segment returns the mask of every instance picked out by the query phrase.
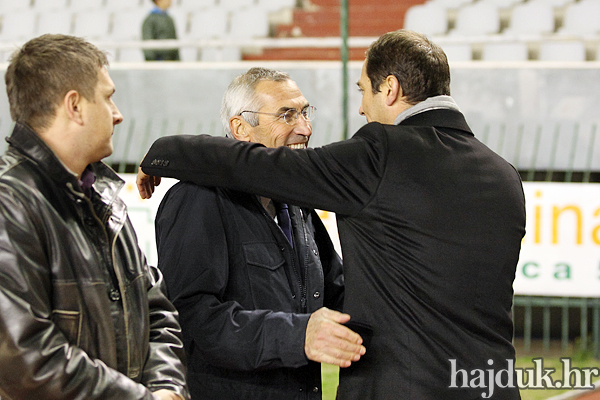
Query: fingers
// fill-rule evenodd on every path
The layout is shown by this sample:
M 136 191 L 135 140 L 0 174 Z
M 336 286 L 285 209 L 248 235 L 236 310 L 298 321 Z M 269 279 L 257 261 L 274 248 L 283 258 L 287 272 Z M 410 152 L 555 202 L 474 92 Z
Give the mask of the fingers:
M 351 317 L 347 314 L 340 313 L 326 308 L 322 308 L 312 314 L 307 325 L 305 341 L 305 353 L 310 360 L 337 365 L 341 367 L 349 367 L 351 363 L 359 360 L 361 356 L 365 354 L 366 350 L 362 343 L 362 338 L 356 333 L 341 324 L 348 321 Z
M 151 198 L 156 186 L 160 184 L 162 178 L 152 176 L 145 174 L 139 166 L 138 173 L 136 179 L 137 188 L 141 198 L 143 199 L 147 199 Z

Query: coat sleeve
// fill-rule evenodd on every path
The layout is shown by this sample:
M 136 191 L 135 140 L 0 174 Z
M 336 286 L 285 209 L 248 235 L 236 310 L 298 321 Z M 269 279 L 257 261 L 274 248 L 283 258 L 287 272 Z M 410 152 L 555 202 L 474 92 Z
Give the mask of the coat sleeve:
M 202 185 L 223 187 L 285 201 L 291 204 L 330 211 L 343 215 L 354 215 L 363 209 L 373 197 L 382 178 L 387 155 L 385 129 L 381 124 L 371 123 L 362 128 L 352 139 L 313 149 L 293 150 L 284 146 L 277 148 L 266 148 L 259 144 L 243 142 L 221 137 L 180 135 L 164 137 L 156 140 L 140 165 L 144 172 L 156 176 L 163 176 L 186 180 Z
M 51 298 L 51 273 L 44 246 L 45 240 L 42 230 L 36 229 L 45 223 L 43 216 L 28 211 L 35 208 L 35 198 L 26 199 L 15 194 L 10 187 L 2 186 L 0 190 L 0 342 L 2 346 L 0 353 L 0 396 L 18 400 L 38 399 L 53 400 L 70 398 L 118 400 L 125 399 L 155 399 L 149 389 L 108 366 L 100 360 L 90 358 L 87 353 L 77 346 L 70 344 L 65 336 L 52 319 L 53 312 Z
M 178 320 L 178 314 L 175 308 L 168 299 L 166 293 L 166 285 L 160 271 L 155 267 L 149 267 L 149 280 L 150 284 L 148 292 L 150 328 L 148 357 L 145 364 L 142 379 L 142 384 L 153 391 L 165 389 L 175 392 L 185 399 L 190 397 L 186 386 L 185 369 L 183 362 L 185 358 L 185 354 L 181 337 L 181 330 Z
M 172 187 L 163 200 L 156 217 L 156 232 L 159 267 L 163 272 L 167 284 L 169 296 L 180 313 L 180 319 L 191 364 L 200 352 L 202 359 L 214 366 L 238 370 L 252 370 L 264 368 L 297 367 L 307 364 L 304 348 L 305 331 L 310 314 L 298 314 L 272 311 L 265 309 L 246 309 L 237 301 L 228 300 L 226 295 L 229 279 L 228 245 L 215 192 L 189 183 L 181 183 Z

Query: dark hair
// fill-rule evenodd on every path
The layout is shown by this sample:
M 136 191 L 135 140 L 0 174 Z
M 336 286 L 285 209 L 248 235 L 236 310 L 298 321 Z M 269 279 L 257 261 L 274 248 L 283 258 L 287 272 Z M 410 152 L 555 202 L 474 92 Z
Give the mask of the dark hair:
M 12 55 L 5 76 L 5 81 L 10 107 L 11 116 L 14 121 L 25 123 L 35 130 L 48 127 L 56 112 L 56 108 L 68 91 L 75 90 L 88 100 L 93 101 L 98 80 L 99 69 L 108 65 L 106 54 L 90 43 L 78 37 L 54 34 L 47 34 L 30 40 Z
M 389 75 L 393 75 L 398 79 L 404 96 L 409 104 L 415 104 L 428 98 L 439 95 L 450 95 L 450 71 L 446 55 L 439 46 L 429 41 L 424 35 L 408 30 L 399 30 L 384 34 L 368 48 L 366 55 L 366 73 L 371 82 L 373 93 L 379 92 L 379 87 Z

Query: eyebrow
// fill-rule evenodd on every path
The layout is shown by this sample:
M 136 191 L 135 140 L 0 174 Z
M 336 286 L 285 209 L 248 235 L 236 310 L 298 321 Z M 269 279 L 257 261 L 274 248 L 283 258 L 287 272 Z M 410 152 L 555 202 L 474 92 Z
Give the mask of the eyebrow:
M 278 109 L 277 113 L 284 113 L 289 110 L 297 110 L 296 108 L 292 107 L 285 107 L 285 106 Z M 303 110 L 308 107 L 310 106 L 310 105 L 309 101 L 302 106 L 301 110 Z

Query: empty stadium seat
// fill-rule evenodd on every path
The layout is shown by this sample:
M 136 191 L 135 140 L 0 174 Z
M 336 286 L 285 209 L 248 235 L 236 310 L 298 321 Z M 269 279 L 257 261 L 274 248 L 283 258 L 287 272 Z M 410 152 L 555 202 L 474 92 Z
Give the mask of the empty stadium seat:
M 472 52 L 471 45 L 466 43 L 439 43 L 440 46 L 444 51 L 448 59 L 449 63 L 456 62 L 472 61 Z
M 500 62 L 521 61 L 528 61 L 528 47 L 526 43 L 522 42 L 494 42 L 492 43 L 485 43 L 483 47 L 482 56 L 482 61 L 496 61 Z
M 84 37 L 87 39 L 106 39 L 109 33 L 111 15 L 109 11 L 103 10 L 92 10 L 88 11 L 82 11 L 75 14 L 74 19 L 74 26 L 73 31 L 74 35 Z
M 272 11 L 277 11 L 283 8 L 291 8 L 295 7 L 296 0 L 257 0 L 257 7 L 265 10 Z
M 0 13 L 7 13 L 15 11 L 21 11 L 26 10 L 30 8 L 30 0 L 0 0 Z
M 430 0 L 426 3 L 429 4 L 435 4 L 447 9 L 454 9 L 473 3 L 473 0 Z
M 227 32 L 228 18 L 228 12 L 224 9 L 215 7 L 191 13 L 189 30 L 185 36 L 191 39 L 198 39 L 217 38 L 225 36 Z
M 148 11 L 144 9 L 139 8 L 137 9 L 131 9 L 113 13 L 112 27 L 108 36 L 108 39 L 113 40 L 140 40 L 141 36 L 142 24 L 144 19 L 148 13 Z
M 180 9 L 188 11 L 200 10 L 200 9 L 213 7 L 217 4 L 215 0 L 181 0 L 178 2 L 173 2 L 172 7 L 169 9 L 170 11 Z
M 28 11 L 18 11 L 6 12 L 2 9 L 2 29 L 0 32 L 0 41 L 10 42 L 13 41 L 18 41 L 31 38 L 36 34 L 36 21 L 37 19 L 35 13 Z
M 586 61 L 586 54 L 585 43 L 582 41 L 545 41 L 540 44 L 538 60 L 543 61 Z
M 35 0 L 33 4 L 33 8 L 36 12 L 40 12 L 54 10 L 64 10 L 68 4 L 68 0 Z
M 43 12 L 39 13 L 36 34 L 39 35 L 49 33 L 72 34 L 72 14 L 63 10 L 55 10 L 57 11 Z
M 520 3 L 523 1 L 521 0 L 479 0 L 479 2 L 483 2 L 502 8 L 509 8 L 516 4 Z
M 541 1 L 534 1 L 517 5 L 513 8 L 509 22 L 509 27 L 503 31 L 503 35 L 509 36 L 536 35 L 550 34 L 555 30 L 555 24 L 554 9 L 552 5 Z
M 241 38 L 266 37 L 269 35 L 269 24 L 268 15 L 266 11 L 259 8 L 252 8 L 248 9 L 244 9 L 232 12 L 230 16 L 230 28 L 228 36 L 230 37 Z
M 479 2 L 471 5 L 466 5 L 458 10 L 455 29 L 450 33 L 454 35 L 462 35 L 466 36 L 495 34 L 499 32 L 500 26 L 500 19 L 498 7 L 491 4 Z
M 104 0 L 72 0 L 69 2 L 69 6 L 72 11 L 98 10 L 104 6 Z
M 252 7 L 254 2 L 254 0 L 228 0 L 224 2 L 223 1 L 219 2 L 219 6 L 226 9 L 230 11 L 238 10 L 242 8 Z
M 148 1 L 144 0 L 140 1 L 141 0 L 105 0 L 104 8 L 110 11 L 116 11 L 120 12 L 124 10 L 139 8 L 145 7 L 150 5 Z
M 583 0 L 579 2 L 568 5 L 564 13 L 563 22 L 563 26 L 558 31 L 558 33 L 571 35 L 574 34 L 593 34 L 600 33 L 600 1 Z
M 173 18 L 176 31 L 178 38 L 185 37 L 188 31 L 190 11 L 185 9 L 169 9 L 168 14 Z
M 436 3 L 426 3 L 424 4 L 411 6 L 407 11 L 404 20 L 404 28 L 418 32 L 429 36 L 446 34 L 448 28 L 447 9 Z

